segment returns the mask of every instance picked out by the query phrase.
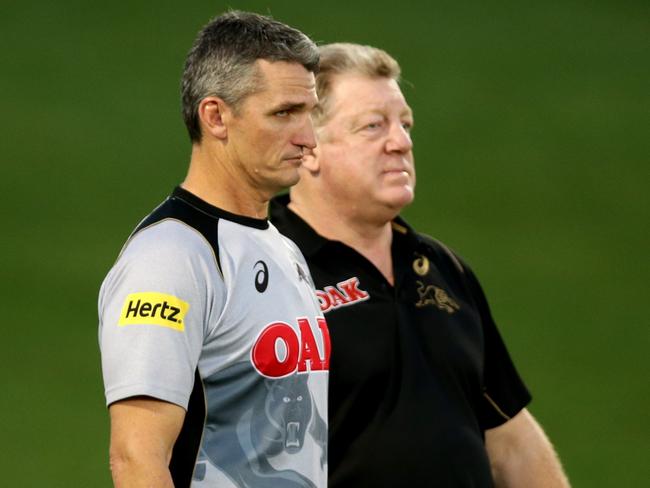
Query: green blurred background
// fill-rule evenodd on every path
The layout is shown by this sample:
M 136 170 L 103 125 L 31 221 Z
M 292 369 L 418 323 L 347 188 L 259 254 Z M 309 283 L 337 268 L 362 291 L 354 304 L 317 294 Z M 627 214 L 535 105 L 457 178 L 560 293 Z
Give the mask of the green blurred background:
M 650 436 L 648 285 L 650 121 L 650 4 L 646 1 L 478 1 L 214 2 L 108 2 L 23 0 L 3 3 L 0 12 L 0 76 L 3 240 L 1 294 L 2 316 L 0 422 L 0 485 L 15 487 L 110 487 L 107 457 L 108 431 L 96 336 L 96 297 L 100 283 L 133 226 L 184 177 L 190 149 L 179 112 L 178 87 L 183 60 L 197 30 L 214 15 L 229 7 L 268 13 L 303 30 L 319 42 L 348 41 L 372 44 L 389 50 L 403 65 L 404 90 L 416 114 L 415 148 L 419 182 L 416 203 L 404 213 L 416 227 L 447 242 L 472 264 L 482 281 L 509 348 L 535 397 L 531 408 L 553 440 L 575 487 L 648 487 Z

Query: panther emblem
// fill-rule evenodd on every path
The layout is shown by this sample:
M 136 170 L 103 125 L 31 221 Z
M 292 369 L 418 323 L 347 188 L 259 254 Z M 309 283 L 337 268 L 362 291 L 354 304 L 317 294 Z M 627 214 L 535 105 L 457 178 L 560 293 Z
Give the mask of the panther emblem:
M 438 309 L 443 310 L 450 314 L 454 313 L 461 308 L 456 301 L 448 295 L 446 291 L 434 285 L 426 285 L 420 281 L 416 281 L 419 298 L 415 305 L 419 308 L 431 305 L 435 305 Z
M 254 488 L 275 488 L 279 486 L 290 488 L 315 488 L 314 483 L 298 472 L 291 470 L 279 470 L 273 467 L 272 458 L 279 456 L 295 456 L 302 450 L 307 436 L 311 437 L 321 449 L 321 467 L 325 466 L 327 458 L 327 424 L 317 409 L 307 385 L 308 375 L 296 374 L 278 379 L 263 379 L 263 385 L 251 383 L 260 377 L 251 373 L 250 366 L 240 364 L 205 381 L 208 404 L 216 406 L 207 415 L 202 448 L 194 473 L 194 481 L 203 481 L 209 464 L 224 473 L 238 486 Z M 225 383 L 224 372 L 229 377 L 236 375 L 242 379 L 242 400 L 227 406 L 220 396 L 220 384 Z

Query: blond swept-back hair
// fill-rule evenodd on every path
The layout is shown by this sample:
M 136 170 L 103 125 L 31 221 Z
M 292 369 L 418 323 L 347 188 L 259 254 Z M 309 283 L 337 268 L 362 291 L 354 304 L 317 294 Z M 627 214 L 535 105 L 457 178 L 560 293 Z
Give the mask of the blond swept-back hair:
M 313 114 L 314 123 L 318 127 L 326 122 L 330 114 L 330 99 L 332 80 L 336 75 L 347 74 L 356 74 L 373 78 L 389 78 L 399 82 L 401 70 L 397 61 L 385 51 L 371 46 L 351 43 L 334 43 L 319 46 L 320 58 L 319 70 L 316 79 L 316 86 L 319 102 Z

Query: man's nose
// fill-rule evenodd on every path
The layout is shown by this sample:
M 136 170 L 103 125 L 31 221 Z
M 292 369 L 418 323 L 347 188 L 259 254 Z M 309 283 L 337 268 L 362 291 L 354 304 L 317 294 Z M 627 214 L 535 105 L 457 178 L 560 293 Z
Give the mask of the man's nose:
M 306 116 L 304 122 L 294 137 L 293 144 L 298 146 L 305 147 L 310 149 L 314 149 L 317 145 L 316 136 L 311 116 Z
M 396 152 L 405 153 L 411 151 L 413 145 L 409 131 L 400 123 L 392 124 L 389 132 L 388 139 L 386 143 L 386 150 L 389 152 Z

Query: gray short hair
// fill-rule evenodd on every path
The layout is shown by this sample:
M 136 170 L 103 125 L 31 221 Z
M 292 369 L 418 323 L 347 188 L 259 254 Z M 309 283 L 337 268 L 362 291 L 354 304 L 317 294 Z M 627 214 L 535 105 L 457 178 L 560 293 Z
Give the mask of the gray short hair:
M 258 88 L 259 74 L 254 65 L 255 60 L 282 61 L 299 63 L 309 71 L 317 74 L 319 58 L 318 49 L 312 40 L 300 31 L 275 20 L 270 17 L 248 12 L 230 11 L 211 20 L 198 34 L 187 56 L 181 82 L 181 99 L 183 118 L 192 142 L 200 142 L 201 138 L 198 110 L 201 100 L 209 96 L 217 96 L 235 109 L 240 105 L 244 98 L 252 93 Z
M 385 51 L 371 46 L 349 43 L 333 43 L 320 46 L 320 63 L 319 70 L 316 80 L 316 85 L 319 103 L 314 112 L 314 122 L 318 126 L 326 122 L 330 114 L 329 109 L 332 77 L 342 74 L 357 74 L 374 78 L 390 78 L 399 82 L 401 70 L 397 61 Z

